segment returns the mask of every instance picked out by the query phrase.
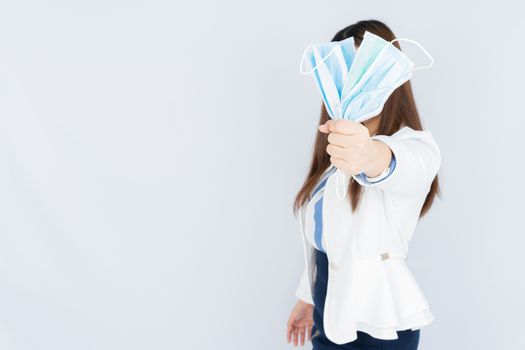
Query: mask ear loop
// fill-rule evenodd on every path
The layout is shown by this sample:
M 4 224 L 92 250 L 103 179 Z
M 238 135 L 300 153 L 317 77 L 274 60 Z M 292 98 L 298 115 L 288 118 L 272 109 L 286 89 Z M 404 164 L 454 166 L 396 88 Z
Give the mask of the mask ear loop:
M 336 174 L 336 194 L 339 200 L 343 200 L 346 196 L 348 191 L 348 186 L 346 176 L 341 170 L 337 169 Z
M 312 73 L 314 71 L 327 59 L 333 54 L 335 49 L 336 49 L 337 45 L 335 45 L 323 59 L 314 67 L 310 70 L 309 71 L 305 71 L 303 70 L 304 62 L 306 58 L 306 55 L 309 49 L 314 48 L 315 48 L 315 45 L 309 45 L 305 50 L 303 54 L 302 58 L 300 62 L 300 73 L 304 75 L 308 75 Z
M 402 41 L 411 43 L 415 45 L 422 50 L 425 55 L 429 58 L 430 62 L 426 65 L 413 68 L 413 71 L 415 71 L 432 67 L 434 63 L 434 59 L 433 58 L 430 54 L 421 44 L 414 40 L 410 39 L 402 38 L 398 38 L 400 39 L 394 39 L 390 42 L 391 44 L 396 41 L 400 42 Z

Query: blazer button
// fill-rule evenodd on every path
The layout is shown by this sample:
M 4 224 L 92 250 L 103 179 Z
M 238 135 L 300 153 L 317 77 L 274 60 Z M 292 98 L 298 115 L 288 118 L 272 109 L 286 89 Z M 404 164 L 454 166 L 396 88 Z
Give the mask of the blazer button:
M 329 267 L 332 271 L 336 271 L 337 269 L 337 265 L 335 263 L 331 262 L 330 261 Z

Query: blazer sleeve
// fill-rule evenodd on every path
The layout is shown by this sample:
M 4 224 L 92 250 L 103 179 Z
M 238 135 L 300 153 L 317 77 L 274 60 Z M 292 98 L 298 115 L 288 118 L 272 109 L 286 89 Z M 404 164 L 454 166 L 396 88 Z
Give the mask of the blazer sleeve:
M 367 183 L 372 183 L 382 181 L 384 181 L 393 171 L 395 169 L 396 163 L 395 155 L 393 154 L 392 153 L 391 161 L 389 167 L 383 171 L 383 173 L 377 176 L 373 177 L 368 177 L 365 173 L 361 173 L 356 175 L 362 182 Z
M 308 283 L 307 276 L 308 270 L 307 272 L 306 266 L 304 269 L 295 293 L 296 297 L 301 300 L 305 302 L 313 305 L 314 304 L 309 284 Z
M 441 154 L 439 148 L 432 135 L 429 131 L 418 131 L 405 127 L 392 136 L 380 135 L 373 136 L 372 139 L 378 140 L 384 142 L 391 150 L 396 160 L 396 165 L 390 175 L 382 181 L 376 182 L 363 181 L 361 177 L 354 175 L 353 178 L 361 185 L 367 187 L 375 187 L 399 196 L 406 196 L 425 195 L 428 193 L 430 186 L 440 167 L 441 163 Z

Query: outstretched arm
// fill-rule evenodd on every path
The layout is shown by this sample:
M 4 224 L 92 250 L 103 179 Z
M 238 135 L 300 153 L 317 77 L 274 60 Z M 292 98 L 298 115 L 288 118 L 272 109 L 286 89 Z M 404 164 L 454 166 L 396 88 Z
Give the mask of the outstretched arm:
M 327 152 L 331 157 L 331 162 L 339 169 L 356 180 L 362 186 L 373 186 L 400 196 L 421 196 L 426 195 L 432 182 L 438 171 L 441 163 L 441 156 L 439 148 L 429 131 L 417 131 L 407 127 L 403 128 L 391 136 L 381 135 L 370 136 L 366 127 L 356 122 L 345 120 L 330 120 L 325 124 L 320 126 L 319 131 L 329 133 L 328 140 Z M 377 176 L 387 170 L 393 158 L 396 164 L 387 178 L 377 182 L 363 181 L 362 173 L 369 177 Z

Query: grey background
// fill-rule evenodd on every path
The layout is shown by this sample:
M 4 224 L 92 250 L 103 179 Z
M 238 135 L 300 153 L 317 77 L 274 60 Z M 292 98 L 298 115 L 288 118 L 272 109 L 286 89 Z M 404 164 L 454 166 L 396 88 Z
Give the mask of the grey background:
M 443 194 L 428 216 L 422 220 L 411 245 L 409 263 L 431 305 L 437 321 L 423 330 L 420 349 L 525 349 L 523 254 L 525 243 L 523 224 L 523 152 L 524 8 L 523 2 L 393 1 L 213 1 L 175 2 L 110 0 L 82 2 L 1 1 L 0 6 L 0 349 L 285 349 L 285 322 L 296 299 L 293 294 L 303 267 L 301 242 L 291 208 L 293 197 L 306 176 L 321 101 L 311 78 L 298 74 L 298 61 L 307 44 L 329 40 L 337 30 L 360 19 L 377 18 L 389 24 L 398 36 L 419 40 L 437 61 L 433 69 L 417 72 L 412 82 L 425 127 L 431 130 L 441 147 L 444 161 L 440 172 Z M 405 44 L 406 52 L 420 63 L 425 58 Z

